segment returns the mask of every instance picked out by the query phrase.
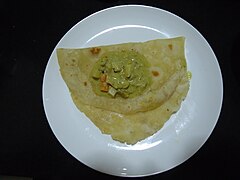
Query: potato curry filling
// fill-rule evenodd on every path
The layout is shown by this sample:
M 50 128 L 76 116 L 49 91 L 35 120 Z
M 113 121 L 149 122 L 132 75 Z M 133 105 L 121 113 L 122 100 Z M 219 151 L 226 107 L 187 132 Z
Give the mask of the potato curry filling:
M 134 50 L 123 50 L 119 51 L 112 51 L 104 53 L 98 60 L 95 64 L 90 74 L 90 77 L 94 92 L 98 95 L 103 96 L 114 97 L 119 96 L 125 98 L 130 98 L 135 97 L 142 94 L 147 87 L 151 84 L 151 75 L 149 72 L 149 68 L 150 66 L 147 61 L 145 57 L 136 51 Z

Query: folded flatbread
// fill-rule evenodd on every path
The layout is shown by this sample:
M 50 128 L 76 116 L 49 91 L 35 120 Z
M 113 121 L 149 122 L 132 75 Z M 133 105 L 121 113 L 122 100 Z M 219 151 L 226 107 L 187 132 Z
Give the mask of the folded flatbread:
M 86 48 L 72 49 L 67 49 L 61 48 L 57 49 L 57 56 L 61 74 L 70 91 L 72 99 L 77 107 L 81 111 L 105 134 L 110 134 L 114 140 L 129 144 L 134 144 L 152 135 L 158 131 L 170 117 L 174 112 L 178 111 L 181 105 L 189 90 L 189 80 L 187 76 L 187 66 L 185 56 L 184 47 L 185 37 L 176 37 L 178 38 L 160 39 L 152 40 L 145 42 L 135 42 L 102 46 Z M 147 62 L 144 67 L 150 79 L 144 90 L 139 94 L 133 97 L 124 97 L 116 95 L 112 96 L 106 96 L 96 92 L 94 82 L 99 80 L 91 76 L 92 72 L 99 60 L 113 52 L 133 52 L 142 55 Z M 113 86 L 110 83 L 110 88 Z

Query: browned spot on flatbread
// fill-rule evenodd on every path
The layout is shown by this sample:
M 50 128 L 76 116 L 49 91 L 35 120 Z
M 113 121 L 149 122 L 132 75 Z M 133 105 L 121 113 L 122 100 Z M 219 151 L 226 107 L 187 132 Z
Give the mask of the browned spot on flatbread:
M 153 76 L 157 77 L 158 75 L 159 77 L 159 72 L 157 71 L 152 71 Z
M 100 53 L 101 49 L 102 48 L 94 47 L 90 49 L 90 52 L 94 55 L 96 55 Z

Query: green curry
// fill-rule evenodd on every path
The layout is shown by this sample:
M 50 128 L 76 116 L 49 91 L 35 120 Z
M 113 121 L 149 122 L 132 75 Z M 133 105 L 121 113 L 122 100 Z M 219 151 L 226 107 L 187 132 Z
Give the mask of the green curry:
M 150 66 L 147 61 L 145 57 L 136 51 L 132 50 L 123 50 L 121 51 L 112 51 L 104 53 L 98 60 L 95 64 L 90 74 L 90 77 L 94 92 L 98 95 L 111 97 L 120 96 L 124 98 L 130 98 L 135 97 L 142 94 L 147 87 L 151 84 L 151 76 L 149 70 L 148 70 Z

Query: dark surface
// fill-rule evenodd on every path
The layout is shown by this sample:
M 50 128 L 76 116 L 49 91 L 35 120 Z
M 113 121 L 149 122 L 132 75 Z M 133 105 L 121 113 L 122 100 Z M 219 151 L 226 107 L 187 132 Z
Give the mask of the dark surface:
M 94 177 L 111 179 L 115 177 L 95 171 L 82 164 L 68 153 L 57 140 L 52 132 L 45 115 L 42 100 L 42 84 L 45 67 L 52 51 L 63 35 L 75 24 L 87 16 L 99 10 L 116 5 L 127 4 L 143 4 L 158 7 L 169 11 L 181 17 L 193 25 L 204 36 L 211 46 L 217 57 L 222 71 L 224 86 L 224 98 L 222 110 L 219 120 L 211 136 L 198 152 L 188 160 L 179 166 L 163 173 L 144 178 L 149 179 L 239 179 L 240 145 L 239 115 L 240 87 L 240 78 L 238 65 L 240 48 L 240 34 L 239 23 L 240 1 L 227 0 L 223 1 L 194 1 L 160 0 L 140 0 L 136 1 L 112 0 L 93 0 L 83 1 L 79 0 L 51 1 L 10 1 L 1 1 L 0 8 L 0 48 L 0 145 L 0 175 L 23 176 L 29 176 L 35 179 L 77 179 L 85 177 L 90 178 Z

